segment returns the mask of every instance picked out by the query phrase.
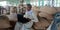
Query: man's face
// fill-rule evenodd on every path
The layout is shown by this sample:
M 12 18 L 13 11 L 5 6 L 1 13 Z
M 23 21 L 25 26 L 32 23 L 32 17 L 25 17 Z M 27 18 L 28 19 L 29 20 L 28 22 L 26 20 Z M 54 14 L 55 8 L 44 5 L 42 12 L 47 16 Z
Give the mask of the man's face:
M 11 8 L 11 12 L 15 13 L 17 9 L 15 8 Z
M 27 6 L 26 8 L 28 11 L 31 10 L 30 6 Z

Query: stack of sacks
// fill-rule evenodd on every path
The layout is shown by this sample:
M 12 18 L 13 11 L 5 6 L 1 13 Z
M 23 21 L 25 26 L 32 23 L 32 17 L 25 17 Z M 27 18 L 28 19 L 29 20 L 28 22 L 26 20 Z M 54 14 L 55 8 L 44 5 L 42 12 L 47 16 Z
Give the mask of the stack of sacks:
M 34 28 L 38 30 L 39 29 L 40 30 L 41 29 L 45 29 L 50 25 L 48 21 L 46 19 L 42 18 L 40 18 L 40 21 L 35 24 L 34 27 Z
M 1 29 L 6 28 L 10 28 L 11 26 L 9 22 L 9 20 L 7 16 L 2 16 L 4 15 L 0 16 L 0 29 L 3 28 Z
M 41 12 L 40 14 L 39 12 L 39 16 L 42 17 L 46 18 L 49 23 L 51 23 L 51 22 L 53 18 L 53 16 L 49 14 Z
M 39 17 L 38 18 L 39 18 L 39 22 L 35 23 L 34 27 L 35 29 L 46 29 L 46 27 L 48 27 L 51 23 L 52 22 L 53 16 L 52 15 L 55 14 L 58 11 L 54 7 L 48 7 L 48 6 L 41 7 L 40 10 L 39 10 L 40 12 L 38 12 L 38 15 Z M 41 18 L 40 18 L 41 17 Z M 43 17 L 43 18 L 42 17 Z M 42 19 L 41 19 L 42 18 Z M 44 19 L 45 18 L 45 19 Z
M 41 7 L 40 10 L 41 12 L 39 14 L 40 17 L 44 17 L 48 19 L 49 20 L 53 19 L 53 16 L 51 16 L 57 12 L 57 11 L 54 7 L 44 6 L 45 7 Z
M 44 6 L 45 7 L 41 7 L 40 10 L 41 12 L 39 14 L 40 17 L 43 17 L 48 19 L 48 21 L 50 21 L 54 18 L 53 17 L 52 15 L 56 13 L 57 11 L 54 7 Z
M 40 12 L 39 15 L 40 17 L 44 17 L 48 19 L 53 19 L 53 16 L 50 14 L 42 12 Z

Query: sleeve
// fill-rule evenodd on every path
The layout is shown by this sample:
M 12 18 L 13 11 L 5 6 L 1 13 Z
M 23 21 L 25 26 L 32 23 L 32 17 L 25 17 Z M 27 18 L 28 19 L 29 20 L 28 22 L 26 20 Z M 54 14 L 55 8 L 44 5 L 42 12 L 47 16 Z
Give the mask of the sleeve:
M 38 19 L 35 13 L 33 11 L 32 15 L 33 17 L 32 21 L 34 22 L 38 22 Z
M 27 13 L 26 11 L 24 17 L 27 18 Z

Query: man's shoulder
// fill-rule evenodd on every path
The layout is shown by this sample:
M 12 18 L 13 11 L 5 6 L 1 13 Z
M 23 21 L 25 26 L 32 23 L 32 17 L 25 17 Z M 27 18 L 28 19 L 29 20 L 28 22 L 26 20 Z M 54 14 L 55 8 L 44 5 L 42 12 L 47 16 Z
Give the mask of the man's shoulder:
M 17 16 L 24 16 L 21 14 L 17 14 Z

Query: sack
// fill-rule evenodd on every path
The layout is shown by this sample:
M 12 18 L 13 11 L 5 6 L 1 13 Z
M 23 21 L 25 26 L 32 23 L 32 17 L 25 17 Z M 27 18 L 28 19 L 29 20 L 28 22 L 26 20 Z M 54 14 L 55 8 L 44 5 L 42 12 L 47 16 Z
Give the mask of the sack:
M 50 23 L 48 23 L 48 21 L 43 18 L 40 18 L 40 21 L 36 23 L 35 22 L 34 28 L 37 29 L 46 29 L 46 27 L 48 27 Z
M 2 15 L 1 17 L 0 15 L 0 28 L 8 28 L 12 26 L 10 25 L 8 17 Z
M 23 17 L 23 15 L 17 14 L 18 22 L 25 23 L 29 22 L 31 20 L 28 18 Z
M 55 14 L 57 11 L 54 7 L 44 6 L 45 7 L 41 7 L 40 10 L 41 12 L 45 12 L 49 14 Z
M 54 18 L 53 17 L 52 15 L 47 13 L 42 12 L 38 14 L 40 15 L 38 16 L 46 18 L 50 20 Z

